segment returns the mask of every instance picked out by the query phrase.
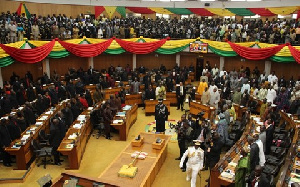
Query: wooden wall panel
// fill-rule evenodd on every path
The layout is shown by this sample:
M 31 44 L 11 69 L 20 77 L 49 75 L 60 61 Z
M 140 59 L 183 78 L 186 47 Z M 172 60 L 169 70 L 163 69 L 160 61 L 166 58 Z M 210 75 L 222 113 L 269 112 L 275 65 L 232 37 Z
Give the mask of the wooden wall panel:
M 24 78 L 27 71 L 30 71 L 33 76 L 33 79 L 36 80 L 40 77 L 42 76 L 43 72 L 42 67 L 42 63 L 40 62 L 33 64 L 28 64 L 20 62 L 14 62 L 14 63 L 6 67 L 1 68 L 3 80 L 8 80 L 9 82 L 11 74 L 14 72 L 22 78 Z
M 300 65 L 296 63 L 290 63 L 288 64 L 275 62 L 271 62 L 271 72 L 274 71 L 275 71 L 275 73 L 278 77 L 279 79 L 281 76 L 285 76 L 286 79 L 290 79 L 292 75 L 293 77 L 294 75 L 294 80 L 298 80 L 300 77 Z
M 184 67 L 184 66 L 188 67 L 192 64 L 195 68 L 196 66 L 196 64 L 198 56 L 197 54 L 186 54 L 186 55 L 181 53 L 180 58 L 180 67 Z
M 161 64 L 164 64 L 167 69 L 171 69 L 175 66 L 176 62 L 176 56 L 175 54 L 171 55 L 166 55 L 158 54 L 150 53 L 152 54 L 142 55 L 137 55 L 137 61 L 136 66 L 137 68 L 141 66 L 142 65 L 147 68 L 150 69 L 159 68 Z
M 58 15 L 59 14 L 66 14 L 69 18 L 69 16 L 76 17 L 81 13 L 86 14 L 94 14 L 94 6 L 74 5 L 62 5 L 54 4 L 38 3 L 34 3 L 26 2 L 26 6 L 31 14 L 35 14 L 39 15 L 46 16 L 49 14 L 52 16 L 54 14 Z M 20 3 L 20 2 L 13 1 L 1 0 L 0 12 L 6 12 L 9 10 L 11 13 L 16 11 Z M 112 17 L 116 16 L 120 17 L 120 13 L 114 13 Z M 108 18 L 108 15 L 104 10 L 103 15 Z
M 75 56 L 74 55 L 70 55 L 70 56 L 64 58 L 56 59 L 49 59 L 50 73 L 50 77 L 54 70 L 60 75 L 64 75 L 68 72 L 68 68 L 75 68 L 76 70 L 80 68 L 81 67 L 84 69 L 82 70 L 87 70 L 89 67 L 88 62 L 88 58 L 84 58 Z
M 245 59 L 245 61 L 241 61 L 242 58 L 240 57 L 225 57 L 224 67 L 226 71 L 231 71 L 235 68 L 237 70 L 241 68 L 242 65 L 244 68 L 249 67 L 251 71 L 257 66 L 261 73 L 262 72 L 263 72 L 265 68 L 265 60 L 256 61 L 250 60 Z
M 128 54 L 114 55 L 102 54 L 94 58 L 94 68 L 98 70 L 106 69 L 106 71 L 111 64 L 115 67 L 116 67 L 119 65 L 122 67 L 126 67 L 127 63 L 132 69 L 132 54 Z

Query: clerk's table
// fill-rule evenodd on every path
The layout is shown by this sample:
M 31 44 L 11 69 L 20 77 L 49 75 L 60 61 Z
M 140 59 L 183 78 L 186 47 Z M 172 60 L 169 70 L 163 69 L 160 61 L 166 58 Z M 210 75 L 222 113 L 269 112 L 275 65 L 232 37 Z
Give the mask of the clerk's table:
M 134 147 L 130 144 L 126 147 L 114 161 L 106 168 L 102 174 L 98 177 L 101 182 L 112 185 L 126 187 L 138 187 L 142 186 L 146 187 L 150 187 L 163 164 L 167 156 L 167 152 L 168 150 L 167 146 L 171 136 L 161 134 L 143 133 L 143 132 L 139 134 L 144 140 L 143 144 L 139 147 Z M 118 177 L 118 172 L 123 165 L 131 163 L 133 159 L 130 155 L 136 151 L 140 151 L 148 153 L 148 156 L 143 160 L 137 160 L 135 165 L 138 169 L 136 176 L 132 178 Z M 153 149 L 152 147 L 157 137 L 164 140 L 164 146 L 160 149 Z
M 158 103 L 158 100 L 145 100 L 145 114 L 147 115 L 154 114 L 155 112 L 155 107 Z M 169 99 L 165 99 L 164 101 L 163 99 L 163 105 L 164 103 L 167 107 L 170 115 L 170 107 L 171 101 Z
M 190 113 L 194 115 L 196 115 L 200 112 L 205 112 L 204 117 L 205 119 L 209 119 L 209 120 L 213 121 L 214 117 L 215 108 L 213 107 L 208 106 L 210 105 L 204 105 L 199 102 L 192 101 L 191 103 L 190 101 Z

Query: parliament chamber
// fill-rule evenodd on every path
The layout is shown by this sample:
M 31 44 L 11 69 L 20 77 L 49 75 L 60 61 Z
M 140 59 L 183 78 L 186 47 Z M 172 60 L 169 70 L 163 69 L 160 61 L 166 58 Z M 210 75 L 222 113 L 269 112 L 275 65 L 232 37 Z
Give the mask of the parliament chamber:
M 17 1 L 1 0 L 0 6 L 0 95 L 0 186 L 108 186 L 136 186 L 247 187 L 287 187 L 300 185 L 300 143 L 299 139 L 300 115 L 300 7 L 299 1 L 267 0 L 121 0 L 60 1 L 38 0 Z

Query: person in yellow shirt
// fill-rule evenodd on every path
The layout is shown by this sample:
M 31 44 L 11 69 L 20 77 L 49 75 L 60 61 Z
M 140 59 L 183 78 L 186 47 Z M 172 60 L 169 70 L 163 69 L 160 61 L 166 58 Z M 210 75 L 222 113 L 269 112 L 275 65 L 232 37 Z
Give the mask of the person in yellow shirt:
M 136 37 L 136 34 L 133 27 L 130 27 L 130 37 L 132 38 Z
M 198 87 L 197 92 L 199 95 L 202 95 L 206 87 L 207 89 L 208 87 L 208 85 L 205 81 L 205 79 L 202 79 L 202 82 L 200 82 Z

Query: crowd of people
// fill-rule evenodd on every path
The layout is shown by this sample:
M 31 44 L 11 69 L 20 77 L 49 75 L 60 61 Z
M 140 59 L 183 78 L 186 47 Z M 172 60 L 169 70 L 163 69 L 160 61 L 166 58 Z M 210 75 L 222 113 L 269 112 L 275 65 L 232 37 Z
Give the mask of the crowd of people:
M 265 125 L 261 129 L 261 134 L 247 137 L 251 149 L 245 150 L 242 158 L 246 159 L 249 151 L 250 171 L 260 173 L 254 179 L 261 176 L 261 170 L 265 163 L 264 156 L 269 154 L 273 136 L 274 129 L 278 121 L 278 114 L 280 110 L 300 116 L 300 82 L 292 77 L 288 80 L 283 76 L 279 79 L 274 72 L 267 76 L 256 67 L 251 71 L 249 67 L 236 69 L 229 71 L 206 62 L 203 66 L 199 65 L 180 68 L 177 64 L 169 71 L 162 63 L 159 68 L 150 70 L 143 66 L 132 70 L 128 64 L 124 67 L 111 65 L 108 69 L 96 70 L 91 67 L 86 71 L 81 68 L 77 70 L 71 68 L 64 76 L 64 83 L 61 78 L 54 70 L 50 77 L 46 74 L 34 81 L 32 74 L 28 71 L 22 79 L 14 72 L 9 81 L 5 81 L 4 87 L 0 90 L 1 96 L 0 102 L 1 116 L 9 114 L 7 118 L 2 118 L 0 128 L 1 150 L 4 156 L 4 166 L 10 166 L 9 156 L 4 150 L 12 141 L 20 137 L 21 133 L 30 125 L 35 123 L 36 118 L 48 108 L 67 98 L 71 99 L 70 103 L 51 120 L 51 135 L 50 142 L 54 148 L 53 153 L 55 160 L 55 164 L 60 165 L 61 161 L 56 150 L 67 129 L 83 110 L 103 100 L 104 89 L 119 86 L 121 90 L 102 104 L 100 108 L 91 112 L 91 122 L 98 131 L 98 138 L 103 130 L 106 139 L 111 139 L 110 131 L 114 130 L 110 126 L 113 117 L 125 102 L 125 94 L 134 94 L 142 92 L 142 100 L 156 99 L 162 102 L 156 107 L 159 111 L 164 110 L 156 116 L 161 117 L 162 124 L 168 117 L 168 112 L 162 104 L 167 92 L 175 92 L 177 99 L 177 110 L 184 110 L 184 106 L 196 99 L 196 94 L 202 95 L 200 103 L 215 107 L 218 120 L 210 121 L 204 118 L 204 113 L 199 113 L 194 121 L 193 115 L 183 115 L 176 126 L 178 135 L 179 157 L 175 160 L 181 160 L 180 165 L 182 171 L 188 171 L 187 180 L 191 180 L 192 187 L 196 182 L 197 171 L 211 169 L 220 159 L 221 151 L 229 148 L 236 142 L 228 136 L 237 119 L 233 103 L 249 108 L 245 115 L 252 113 L 259 115 Z M 198 87 L 187 83 L 189 72 L 194 72 L 195 80 L 200 81 Z M 96 84 L 96 91 L 92 94 L 84 85 Z M 17 111 L 16 115 L 10 113 L 12 109 L 16 109 L 20 106 L 24 106 L 23 111 Z M 257 105 L 256 99 L 264 101 L 258 113 L 256 109 Z M 160 133 L 165 131 L 164 125 L 157 129 Z M 247 120 L 246 116 L 240 120 Z M 48 89 L 44 88 L 47 83 Z M 125 84 L 131 85 L 129 88 Z
M 10 43 L 23 40 L 25 38 L 36 40 L 49 40 L 55 38 L 59 38 L 63 40 L 68 39 L 76 39 L 85 36 L 89 38 L 110 38 L 114 36 L 121 38 L 130 38 L 142 36 L 152 38 L 164 38 L 168 36 L 174 39 L 198 38 L 222 41 L 228 40 L 234 42 L 260 41 L 260 42 L 276 44 L 289 42 L 293 44 L 299 44 L 300 36 L 300 22 L 294 19 L 289 20 L 285 19 L 275 19 L 262 21 L 261 19 L 243 19 L 239 20 L 216 18 L 201 17 L 177 18 L 167 19 L 158 17 L 155 19 L 147 19 L 144 17 L 113 18 L 109 19 L 104 16 L 100 16 L 100 18 L 86 17 L 82 13 L 75 18 L 64 15 L 41 15 L 31 14 L 29 21 L 24 14 L 20 16 L 7 10 L 7 14 L 3 12 L 0 16 L 0 29 L 1 43 Z

